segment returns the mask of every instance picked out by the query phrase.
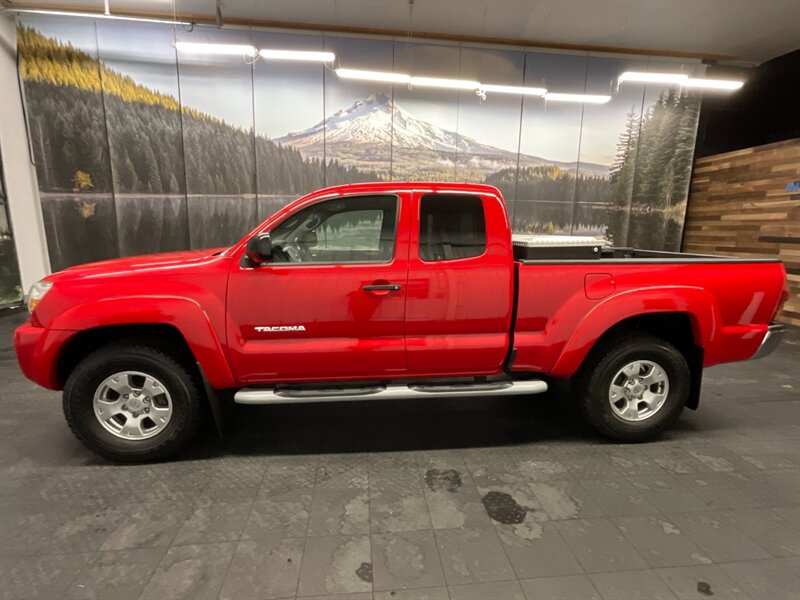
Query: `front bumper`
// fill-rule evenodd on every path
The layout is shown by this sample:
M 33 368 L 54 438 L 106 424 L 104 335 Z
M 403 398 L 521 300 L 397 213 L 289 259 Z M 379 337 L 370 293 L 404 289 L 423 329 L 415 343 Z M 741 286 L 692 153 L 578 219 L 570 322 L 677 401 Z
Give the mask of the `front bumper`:
M 16 329 L 14 337 L 15 350 L 20 367 L 26 377 L 38 384 L 49 389 L 61 389 L 61 384 L 58 380 L 56 369 L 59 353 L 68 339 L 75 332 L 67 331 L 49 330 L 27 322 Z
M 781 341 L 786 327 L 783 323 L 771 323 L 768 328 L 767 332 L 761 343 L 760 347 L 753 356 L 752 359 L 757 359 L 762 358 L 772 353 L 777 347 Z

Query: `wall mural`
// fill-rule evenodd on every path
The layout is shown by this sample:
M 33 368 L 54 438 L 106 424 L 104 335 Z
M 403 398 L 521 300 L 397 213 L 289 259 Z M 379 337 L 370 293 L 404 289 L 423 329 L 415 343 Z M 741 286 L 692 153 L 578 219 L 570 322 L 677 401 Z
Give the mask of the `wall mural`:
M 472 92 L 340 79 L 331 69 L 318 63 L 260 60 L 250 64 L 240 56 L 192 55 L 176 51 L 174 41 L 251 44 L 257 47 L 333 51 L 340 65 L 365 70 L 406 72 L 511 85 L 541 86 L 567 93 L 610 93 L 618 75 L 627 70 L 701 71 L 702 65 L 659 64 L 657 59 L 514 51 L 406 41 L 282 33 L 257 30 L 176 27 L 36 16 L 21 18 L 17 34 L 21 68 L 52 269 L 105 258 L 179 249 L 227 246 L 291 200 L 325 185 L 376 180 L 433 180 L 487 182 L 504 192 L 515 231 L 606 235 L 616 244 L 677 251 L 680 244 L 700 103 L 699 96 L 672 88 L 626 82 L 606 105 L 545 102 L 543 98 L 491 93 L 484 99 Z

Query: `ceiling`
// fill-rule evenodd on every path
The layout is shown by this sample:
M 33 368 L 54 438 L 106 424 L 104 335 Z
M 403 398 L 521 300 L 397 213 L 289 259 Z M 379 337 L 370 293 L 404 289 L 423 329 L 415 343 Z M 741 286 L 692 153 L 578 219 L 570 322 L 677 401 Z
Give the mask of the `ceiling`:
M 747 64 L 759 63 L 800 48 L 800 0 L 413 0 L 413 7 L 408 0 L 220 0 L 223 21 L 262 21 L 318 25 L 322 28 L 370 29 L 391 30 L 404 35 L 409 29 L 417 35 L 425 33 L 540 45 L 574 46 L 582 48 L 615 49 L 705 57 Z M 179 16 L 212 19 L 216 17 L 216 0 L 109 0 L 111 13 L 159 13 L 171 16 L 174 8 Z M 104 0 L 1 0 L 6 7 L 43 7 L 103 12 Z

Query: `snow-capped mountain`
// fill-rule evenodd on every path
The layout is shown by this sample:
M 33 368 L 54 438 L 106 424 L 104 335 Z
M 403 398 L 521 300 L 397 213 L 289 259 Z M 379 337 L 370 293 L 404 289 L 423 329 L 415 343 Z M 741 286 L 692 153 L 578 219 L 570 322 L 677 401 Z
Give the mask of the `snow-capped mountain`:
M 309 157 L 322 158 L 326 145 L 328 156 L 335 156 L 341 161 L 357 167 L 375 168 L 370 164 L 387 160 L 379 150 L 391 144 L 395 149 L 402 149 L 403 160 L 410 159 L 409 152 L 418 151 L 420 159 L 430 160 L 434 154 L 444 163 L 454 161 L 456 154 L 469 160 L 471 166 L 487 173 L 516 164 L 518 153 L 484 144 L 472 138 L 449 131 L 416 117 L 385 94 L 373 94 L 336 113 L 306 130 L 290 133 L 275 140 L 279 144 L 294 147 Z M 574 169 L 577 164 L 549 160 L 540 157 L 520 155 L 520 164 L 526 166 L 553 165 L 566 169 Z M 605 176 L 608 172 L 608 166 L 585 163 L 581 163 L 581 170 Z

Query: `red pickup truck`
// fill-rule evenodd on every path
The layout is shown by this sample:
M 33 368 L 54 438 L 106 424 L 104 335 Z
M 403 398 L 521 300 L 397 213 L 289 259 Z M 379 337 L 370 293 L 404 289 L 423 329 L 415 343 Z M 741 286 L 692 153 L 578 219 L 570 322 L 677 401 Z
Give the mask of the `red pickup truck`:
M 582 413 L 599 432 L 618 441 L 642 441 L 656 436 L 676 420 L 684 407 L 697 408 L 703 366 L 758 357 L 772 350 L 780 338 L 782 326 L 771 323 L 787 295 L 784 269 L 780 260 L 718 257 L 615 248 L 540 248 L 514 244 L 502 195 L 494 187 L 473 184 L 388 182 L 334 187 L 314 192 L 284 208 L 231 248 L 116 259 L 67 269 L 34 285 L 28 298 L 31 320 L 16 330 L 15 346 L 24 375 L 48 389 L 62 389 L 66 420 L 79 439 L 95 452 L 115 460 L 145 460 L 168 456 L 183 447 L 199 429 L 204 413 L 216 414 L 225 400 L 248 404 L 542 393 L 553 380 L 571 379 Z

